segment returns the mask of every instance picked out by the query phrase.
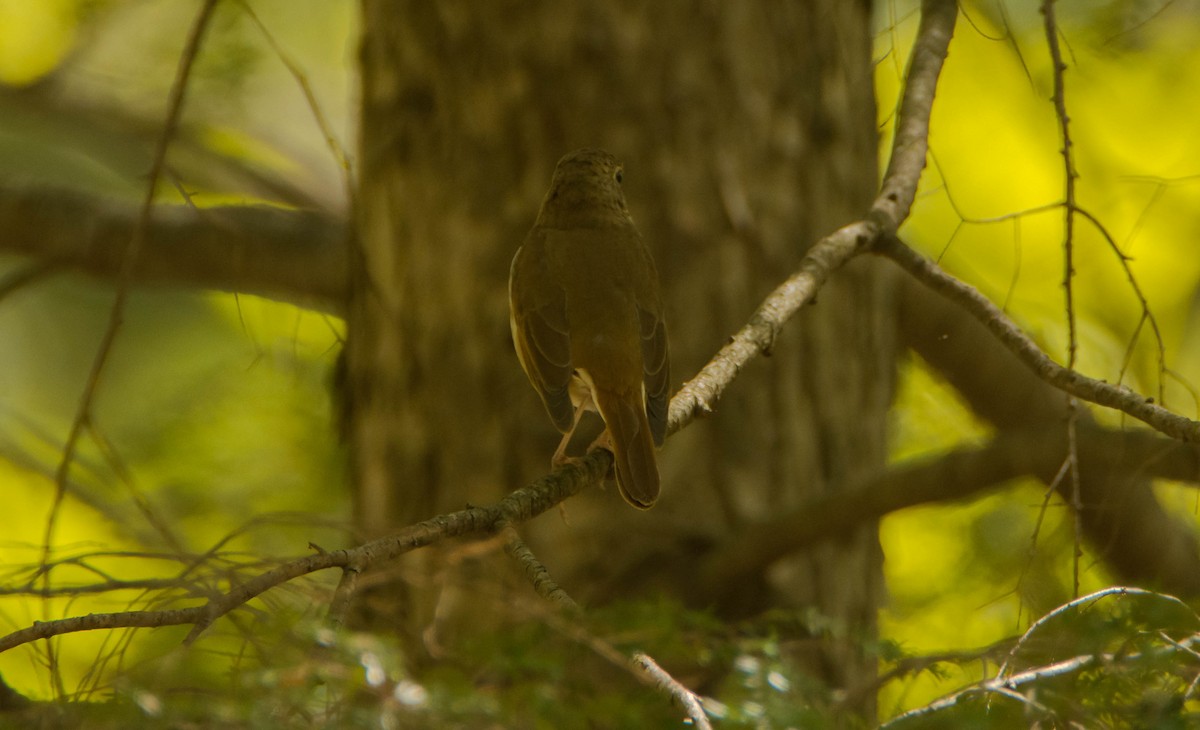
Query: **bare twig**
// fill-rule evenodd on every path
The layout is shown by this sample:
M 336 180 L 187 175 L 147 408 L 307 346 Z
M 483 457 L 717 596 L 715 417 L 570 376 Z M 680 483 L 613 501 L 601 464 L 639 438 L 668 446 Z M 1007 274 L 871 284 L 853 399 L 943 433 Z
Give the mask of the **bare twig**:
M 327 146 L 343 173 L 345 189 L 352 195 L 353 171 L 349 156 L 337 138 L 313 91 L 306 75 L 295 60 L 285 52 L 276 39 L 246 0 L 240 0 L 239 4 L 259 29 L 277 56 L 287 69 L 301 90 Z
M 884 236 L 876 247 L 876 252 L 890 259 L 923 284 L 958 305 L 984 325 L 1015 355 L 1040 378 L 1057 388 L 1080 399 L 1119 410 L 1146 423 L 1162 433 L 1184 441 L 1200 441 L 1200 423 L 1174 413 L 1153 403 L 1153 399 L 1138 394 L 1130 390 L 1084 376 L 1077 371 L 1069 371 L 1051 359 L 997 307 L 975 288 L 952 277 L 922 255 L 910 248 L 894 236 Z
M 1054 9 L 1054 0 L 1044 0 L 1041 9 L 1043 15 L 1045 35 L 1053 64 L 1054 89 L 1052 98 L 1059 126 L 1064 168 L 1064 237 L 1063 241 L 1064 263 L 1063 282 L 1068 333 L 1067 363 L 1066 368 L 1069 373 L 1074 373 L 1077 356 L 1078 341 L 1073 282 L 1074 278 L 1074 229 L 1076 210 L 1075 185 L 1078 174 L 1074 167 L 1068 115 L 1065 98 L 1064 76 L 1066 68 L 1058 42 L 1058 30 Z M 1076 431 L 1079 407 L 1075 397 L 1067 395 L 1067 425 L 1068 438 L 1067 455 L 1068 475 L 1070 479 L 1074 552 L 1072 563 L 1073 595 L 1078 596 L 1080 580 L 1080 563 L 1082 556 L 1082 511 L 1076 442 Z
M 615 666 L 628 671 L 642 683 L 652 687 L 669 697 L 686 711 L 692 723 L 697 727 L 712 729 L 698 696 L 675 679 L 649 656 L 641 651 L 627 655 L 608 642 L 587 631 L 584 627 L 568 620 L 558 613 L 550 613 L 543 616 L 547 625 L 590 649 L 602 658 Z
M 44 530 L 42 564 L 46 564 L 53 547 L 56 526 L 61 507 L 67 491 L 70 470 L 80 437 L 92 418 L 91 410 L 101 377 L 124 316 L 124 310 L 133 279 L 134 266 L 148 227 L 158 182 L 165 164 L 167 150 L 177 126 L 188 84 L 188 79 L 217 0 L 205 0 L 191 28 L 169 96 L 165 121 L 156 146 L 139 218 L 124 252 L 117 279 L 117 288 L 108 324 L 102 336 L 80 399 L 79 406 L 63 447 L 61 460 L 55 474 L 55 490 Z M 53 670 L 55 659 L 53 649 L 50 653 L 51 675 L 57 678 L 58 673 Z
M 1059 606 L 1041 617 L 1029 627 L 1011 649 L 1009 655 L 999 669 L 996 676 L 1003 678 L 1008 672 L 1008 668 L 1018 650 L 1036 633 L 1042 629 L 1047 623 L 1064 614 L 1082 606 L 1091 604 L 1111 596 L 1155 596 L 1171 602 L 1189 611 L 1193 610 L 1186 603 L 1176 597 L 1139 588 L 1123 586 L 1114 586 L 1096 591 L 1083 597 L 1079 597 Z
M 217 0 L 206 0 L 193 23 L 168 100 L 166 119 L 157 143 L 139 218 L 124 252 L 117 276 L 117 291 L 112 307 L 109 322 L 97 350 L 80 402 L 78 410 L 63 448 L 63 454 L 56 475 L 56 490 L 45 531 L 44 544 L 47 554 L 51 549 L 58 512 L 66 492 L 66 484 L 76 448 L 84 427 L 90 422 L 92 405 L 105 364 L 123 320 L 124 310 L 133 277 L 134 267 L 150 221 L 158 181 L 164 168 L 167 150 L 178 123 L 187 87 L 187 82 Z
M 1139 653 L 1100 653 L 1080 655 L 1008 676 L 1001 676 L 975 684 L 929 704 L 909 711 L 889 720 L 881 726 L 880 730 L 921 717 L 925 717 L 954 706 L 964 697 L 975 694 L 999 694 L 1029 706 L 1052 717 L 1056 714 L 1047 707 L 1031 699 L 1036 693 L 1018 691 L 1023 687 L 1050 678 L 1082 672 L 1097 667 L 1102 667 L 1110 671 L 1115 664 L 1130 664 L 1147 659 L 1178 656 L 1195 657 L 1194 647 L 1200 644 L 1200 633 L 1178 641 L 1168 641 L 1166 646 Z M 1094 600 L 1095 594 L 1078 599 L 1082 601 Z M 1110 592 L 1120 592 L 1120 589 L 1109 589 Z
M 492 535 L 503 521 L 518 524 L 538 515 L 603 477 L 611 466 L 611 455 L 605 450 L 595 450 L 575 464 L 567 465 L 489 506 L 468 508 L 458 512 L 442 515 L 404 529 L 394 535 L 366 543 L 354 549 L 323 552 L 291 560 L 237 585 L 226 593 L 213 597 L 205 605 L 184 609 L 96 614 L 85 617 L 42 622 L 0 638 L 0 652 L 36 640 L 79 631 L 128 627 L 155 627 L 189 624 L 194 626 L 185 641 L 192 642 L 215 620 L 268 590 L 303 575 L 331 568 L 362 570 L 374 563 L 393 559 L 405 553 L 455 537 Z
M 673 677 L 645 652 L 635 651 L 625 659 L 619 650 L 578 626 L 572 626 L 556 617 L 551 621 L 558 629 L 590 647 L 601 656 L 619 666 L 623 664 L 629 668 L 639 680 L 669 697 L 686 711 L 694 726 L 712 729 L 698 697 Z M 569 614 L 580 613 L 580 606 L 553 581 L 545 567 L 525 544 L 513 526 L 506 520 L 502 520 L 497 524 L 506 540 L 506 551 L 516 559 L 539 595 L 557 608 L 565 610 Z
M 352 561 L 343 566 L 342 574 L 333 596 L 330 602 L 327 620 L 333 627 L 338 628 L 343 627 L 352 605 L 352 601 L 358 589 L 359 580 L 364 569 L 360 561 Z
M 553 579 L 546 568 L 523 541 L 514 526 L 503 519 L 498 525 L 505 539 L 505 549 L 520 565 L 538 595 L 557 607 L 573 613 L 579 611 L 580 607 Z
M 648 655 L 642 652 L 635 652 L 630 659 L 630 663 L 637 673 L 659 691 L 670 697 L 686 711 L 694 726 L 703 730 L 708 730 L 712 728 L 698 696 L 683 685 L 662 668 Z
M 1074 226 L 1076 210 L 1075 185 L 1078 175 L 1074 167 L 1068 115 L 1065 98 L 1064 76 L 1066 65 L 1063 60 L 1058 40 L 1058 30 L 1054 8 L 1055 0 L 1044 0 L 1041 7 L 1044 21 L 1044 30 L 1053 65 L 1053 81 L 1054 89 L 1052 97 L 1062 143 L 1061 153 L 1064 165 L 1064 269 L 1063 280 L 1068 330 L 1067 369 L 1074 370 L 1077 353 L 1077 338 L 1073 288 L 1074 268 Z

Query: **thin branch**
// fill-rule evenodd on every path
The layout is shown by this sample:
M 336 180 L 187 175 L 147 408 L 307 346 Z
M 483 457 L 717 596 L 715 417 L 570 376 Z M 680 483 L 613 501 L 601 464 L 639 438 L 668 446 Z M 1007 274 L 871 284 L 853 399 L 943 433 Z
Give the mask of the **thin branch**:
M 1142 316 L 1127 353 L 1126 360 L 1131 357 L 1137 334 L 1142 322 L 1149 321 L 1153 333 L 1157 350 L 1159 371 L 1158 386 L 1158 400 L 1165 408 L 1165 389 L 1166 361 L 1165 342 L 1156 318 L 1151 309 L 1149 303 L 1135 277 L 1129 263 L 1130 258 L 1120 248 L 1111 234 L 1098 218 L 1086 209 L 1076 206 L 1075 212 L 1092 224 L 1115 254 L 1130 286 L 1142 309 Z
M 694 726 L 712 729 L 699 698 L 659 665 L 645 652 L 635 651 L 625 659 L 615 647 L 590 634 L 580 627 L 568 625 L 554 616 L 552 623 L 576 640 L 588 645 L 601 656 L 618 665 L 625 664 L 639 680 L 667 696 L 686 711 Z M 579 614 L 580 607 L 551 577 L 548 571 L 522 540 L 512 524 L 502 519 L 497 525 L 506 540 L 506 550 L 522 567 L 538 595 L 557 608 L 571 614 Z
M 840 708 L 849 708 L 858 706 L 865 698 L 876 696 L 881 689 L 890 683 L 908 676 L 931 670 L 941 664 L 961 665 L 967 663 L 980 662 L 986 667 L 989 661 L 998 664 L 1002 657 L 1007 655 L 1016 638 L 1005 638 L 989 646 L 972 650 L 952 651 L 903 657 L 899 659 L 886 662 L 891 667 L 876 676 L 867 678 L 856 686 L 851 687 L 835 704 Z
M 692 723 L 697 727 L 712 729 L 699 697 L 676 680 L 645 653 L 637 651 L 628 656 L 608 642 L 594 635 L 576 623 L 570 622 L 557 613 L 547 613 L 543 618 L 547 625 L 590 649 L 599 656 L 617 667 L 628 671 L 641 682 L 658 690 L 679 704 L 687 712 Z
M 572 613 L 578 613 L 581 607 L 554 581 L 549 572 L 523 541 L 514 526 L 503 519 L 499 524 L 499 528 L 504 536 L 506 552 L 514 558 L 522 568 L 524 573 L 538 595 L 557 607 Z
M 1103 667 L 1107 671 L 1120 664 L 1132 664 L 1139 661 L 1177 655 L 1194 656 L 1193 646 L 1200 644 L 1200 635 L 1193 635 L 1181 641 L 1170 641 L 1167 646 L 1145 652 L 1128 654 L 1102 653 L 1081 655 L 1005 677 L 1001 676 L 978 683 L 922 707 L 911 710 L 892 719 L 880 726 L 881 730 L 920 717 L 924 717 L 952 707 L 970 694 L 999 694 L 1045 712 L 1049 717 L 1056 717 L 1055 713 L 1039 703 L 1034 702 L 1029 698 L 1037 695 L 1032 692 L 1018 692 L 1020 688 L 1049 678 L 1082 672 L 1095 667 Z M 1093 599 L 1094 595 L 1080 600 Z
M 1147 597 L 1151 596 L 1158 597 L 1173 603 L 1189 611 L 1193 610 L 1185 602 L 1173 596 L 1139 588 L 1123 586 L 1114 586 L 1097 591 L 1085 596 L 1079 597 L 1060 606 L 1042 616 L 1027 629 L 1010 650 L 1009 655 L 999 669 L 997 676 L 1003 679 L 1008 672 L 1008 668 L 1018 650 L 1037 632 L 1049 622 L 1060 616 L 1077 608 L 1091 604 L 1111 596 L 1117 596 L 1122 597 L 1130 595 Z
M 872 207 L 869 219 L 878 224 L 888 233 L 894 233 L 907 218 L 914 200 L 920 176 L 926 164 L 930 119 L 938 81 L 955 25 L 958 9 L 955 0 L 922 0 L 921 18 L 910 59 L 889 162 L 879 193 Z
M 191 28 L 170 93 L 164 125 L 156 146 L 139 218 L 125 249 L 117 275 L 117 288 L 108 325 L 101 339 L 80 402 L 78 410 L 63 448 L 62 458 L 56 473 L 56 490 L 45 531 L 44 544 L 47 554 L 51 548 L 58 512 L 66 491 L 66 484 L 76 448 L 84 428 L 90 422 L 92 405 L 102 373 L 123 320 L 125 306 L 133 279 L 134 266 L 141 248 L 151 216 L 158 181 L 164 168 L 167 150 L 174 135 L 182 109 L 188 79 L 217 0 L 205 0 Z
M 0 638 L 0 652 L 40 639 L 85 630 L 193 624 L 187 641 L 192 641 L 215 620 L 266 591 L 303 575 L 331 568 L 342 568 L 345 572 L 330 608 L 331 620 L 338 620 L 338 605 L 348 605 L 356 574 L 372 564 L 393 559 L 409 551 L 457 537 L 481 537 L 493 534 L 505 524 L 519 524 L 538 515 L 602 478 L 612 464 L 608 451 L 595 450 L 575 465 L 567 465 L 489 506 L 473 507 L 413 525 L 395 534 L 348 550 L 326 551 L 288 561 L 210 599 L 205 605 L 184 609 L 103 614 L 42 622 Z M 819 500 L 770 523 L 754 525 L 711 553 L 716 557 L 698 567 L 698 585 L 744 570 L 757 570 L 790 551 L 843 534 L 851 526 L 907 506 L 966 495 L 1040 467 L 1038 454 L 1062 454 L 1052 439 L 1062 437 L 1061 427 L 1001 438 L 988 447 L 954 452 L 934 462 L 907 467 L 881 476 L 860 488 Z M 1109 453 L 1120 449 L 1141 472 L 1166 479 L 1195 481 L 1200 473 L 1200 447 L 1185 445 L 1148 433 L 1081 429 L 1083 452 Z
M 191 28 L 168 99 L 166 118 L 156 146 L 140 214 L 124 252 L 117 277 L 117 286 L 108 324 L 102 336 L 82 393 L 76 415 L 72 422 L 55 476 L 55 489 L 43 536 L 42 565 L 46 564 L 52 551 L 58 518 L 67 492 L 71 467 L 78 444 L 85 428 L 91 423 L 92 407 L 101 377 L 124 317 L 124 310 L 133 281 L 134 268 L 150 219 L 158 182 L 165 165 L 166 154 L 179 120 L 191 70 L 199 51 L 201 41 L 218 0 L 205 0 Z M 52 646 L 49 652 L 51 671 L 60 695 L 62 690 L 58 672 L 54 671 L 57 662 Z M 43 587 L 50 589 L 48 579 Z
M 1063 247 L 1064 261 L 1063 282 L 1068 334 L 1067 361 L 1066 369 L 1070 373 L 1074 373 L 1077 357 L 1078 337 L 1073 285 L 1074 275 L 1074 233 L 1076 209 L 1075 185 L 1078 175 L 1074 167 L 1068 114 L 1066 105 L 1064 76 L 1066 68 L 1060 51 L 1054 5 L 1055 0 L 1044 0 L 1041 9 L 1044 21 L 1044 30 L 1053 65 L 1053 100 L 1062 143 L 1061 153 L 1064 167 L 1064 234 Z M 1078 596 L 1080 581 L 1080 563 L 1082 556 L 1082 505 L 1076 445 L 1076 429 L 1079 417 L 1077 400 L 1068 394 L 1067 404 L 1068 457 L 1067 462 L 1071 488 L 1070 495 L 1074 544 L 1072 567 L 1073 595 Z
M 1073 287 L 1074 269 L 1074 226 L 1076 210 L 1075 185 L 1078 175 L 1073 163 L 1072 144 L 1069 128 L 1069 119 L 1065 98 L 1064 74 L 1067 67 L 1063 60 L 1058 40 L 1058 31 L 1054 8 L 1055 0 L 1044 0 L 1041 7 L 1044 21 L 1044 30 L 1053 66 L 1053 81 L 1054 89 L 1052 97 L 1062 143 L 1061 153 L 1064 167 L 1064 267 L 1063 280 L 1068 330 L 1067 370 L 1074 370 L 1077 354 L 1077 337 Z
M 712 728 L 698 696 L 679 682 L 655 662 L 652 657 L 642 652 L 635 652 L 630 659 L 630 664 L 641 677 L 659 691 L 671 698 L 685 710 L 694 726 L 703 730 L 711 730 Z
M 359 580 L 365 568 L 360 561 L 351 560 L 343 567 L 341 577 L 329 605 L 327 620 L 333 628 L 340 628 L 344 626 L 358 588 Z
M 327 146 L 343 173 L 344 179 L 344 186 L 347 191 L 349 200 L 353 200 L 353 169 L 349 156 L 335 134 L 314 93 L 306 75 L 295 60 L 285 52 L 274 36 L 246 0 L 240 0 L 239 4 L 258 28 L 279 59 L 286 67 L 301 90 Z
M 575 464 L 568 464 L 489 506 L 471 507 L 410 526 L 393 535 L 366 543 L 354 549 L 330 551 L 291 560 L 235 586 L 227 592 L 210 599 L 205 605 L 184 609 L 111 613 L 42 622 L 0 637 L 0 653 L 29 642 L 77 631 L 131 627 L 155 627 L 189 624 L 194 625 L 184 642 L 191 643 L 214 621 L 270 589 L 284 584 L 297 577 L 330 568 L 365 568 L 377 562 L 390 560 L 413 550 L 456 537 L 474 537 L 494 534 L 502 522 L 518 524 L 534 517 L 601 479 L 612 465 L 611 455 L 605 450 L 595 450 Z
M 1084 376 L 1077 371 L 1068 370 L 1052 360 L 996 306 L 975 288 L 954 278 L 894 236 L 883 236 L 874 251 L 891 260 L 923 284 L 959 306 L 984 325 L 1016 356 L 1040 378 L 1056 388 L 1083 400 L 1119 410 L 1174 438 L 1190 442 L 1200 441 L 1200 423 L 1174 413 L 1155 404 L 1153 400 L 1130 390 Z

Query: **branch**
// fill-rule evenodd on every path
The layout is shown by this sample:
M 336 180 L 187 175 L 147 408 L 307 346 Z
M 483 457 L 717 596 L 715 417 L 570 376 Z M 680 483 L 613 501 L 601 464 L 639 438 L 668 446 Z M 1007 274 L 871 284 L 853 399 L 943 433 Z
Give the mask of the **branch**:
M 699 697 L 664 670 L 648 655 L 642 652 L 635 652 L 630 659 L 630 664 L 639 676 L 656 689 L 670 697 L 686 711 L 694 727 L 704 730 L 712 730 L 712 726 L 707 717 Z
M 557 583 L 543 564 L 521 538 L 515 527 L 506 521 L 502 521 L 499 526 L 504 535 L 506 552 L 517 561 L 536 593 L 554 606 L 570 613 L 580 613 L 580 606 Z
M 960 392 L 970 410 L 1002 432 L 1052 428 L 1062 429 L 1067 415 L 1066 401 L 1059 390 L 1024 365 L 1002 342 L 963 308 L 931 291 L 912 277 L 902 276 L 898 282 L 898 319 L 900 342 L 914 351 L 953 388 Z M 1200 595 L 1200 551 L 1194 526 L 1169 514 L 1159 503 L 1147 474 L 1130 473 L 1120 449 L 1105 453 L 1103 462 L 1088 463 L 1080 475 L 1084 530 L 1097 553 L 1125 584 L 1152 584 L 1168 592 L 1188 597 Z M 1062 462 L 1036 476 L 1047 484 L 1054 482 Z M 1090 410 L 1080 410 L 1080 421 L 1095 424 Z M 1147 428 L 1146 435 L 1160 436 Z
M 348 274 L 344 224 L 334 216 L 314 211 L 261 206 L 232 206 L 201 208 L 174 205 L 157 207 L 144 232 L 142 247 L 129 275 L 136 284 L 179 283 L 220 290 L 249 293 L 305 304 L 329 311 L 339 311 L 346 290 Z M 0 188 L 0 251 L 31 257 L 47 266 L 117 279 L 124 257 L 123 252 L 139 222 L 135 206 L 59 190 Z
M 695 727 L 711 730 L 711 726 L 699 697 L 672 676 L 643 651 L 635 651 L 626 658 L 613 646 L 588 633 L 579 626 L 570 626 L 555 617 L 552 623 L 576 640 L 586 644 L 601 656 L 619 666 L 624 665 L 641 681 L 665 695 L 684 709 Z M 579 614 L 580 607 L 551 577 L 548 571 L 521 539 L 515 528 L 503 519 L 498 526 L 505 536 L 507 552 L 521 565 L 526 576 L 538 594 L 557 608 L 571 614 Z
M 857 526 L 895 511 L 920 504 L 959 499 L 1019 477 L 1053 472 L 1064 456 L 1066 434 L 1060 424 L 1037 429 L 1002 433 L 986 446 L 956 450 L 931 460 L 891 469 L 854 488 L 825 495 L 773 520 L 749 525 L 722 541 L 698 567 L 694 586 L 705 596 L 712 596 L 731 585 L 737 585 L 737 576 L 758 573 L 771 563 L 803 547 L 848 534 Z M 1120 452 L 1129 474 L 1195 483 L 1200 477 L 1200 445 L 1183 444 L 1145 431 L 1121 432 L 1079 424 L 1078 445 L 1082 465 L 1103 463 L 1104 456 Z
M 871 210 L 871 217 L 888 233 L 895 233 L 908 216 L 915 197 L 918 183 L 926 162 L 930 121 L 939 75 L 945 60 L 957 17 L 957 3 L 953 0 L 922 0 L 921 19 L 906 75 L 904 92 L 897 119 L 891 154 L 880 192 Z
M 611 457 L 606 451 L 596 450 L 576 464 L 567 465 L 512 493 L 495 504 L 483 507 L 472 507 L 413 525 L 394 535 L 370 542 L 353 549 L 324 552 L 291 560 L 236 586 L 225 594 L 212 598 L 205 605 L 183 609 L 106 613 L 35 623 L 31 626 L 0 637 L 0 652 L 40 639 L 81 631 L 130 627 L 155 627 L 192 624 L 193 628 L 184 641 L 191 643 L 215 620 L 268 590 L 300 576 L 331 568 L 365 568 L 376 562 L 393 559 L 414 549 L 438 543 L 448 538 L 493 535 L 503 522 L 518 524 L 538 515 L 602 478 L 611 466 Z
M 133 267 L 138 257 L 151 216 L 157 185 L 165 165 L 167 151 L 178 125 L 192 67 L 199 52 L 202 39 L 211 19 L 217 0 L 205 0 L 192 24 L 169 95 L 165 120 L 155 148 L 145 194 L 134 228 L 122 252 L 117 274 L 117 286 L 107 325 L 101 337 L 63 447 L 61 457 L 55 473 L 55 489 L 43 532 L 41 563 L 44 567 L 49 561 L 62 505 L 67 494 L 71 470 L 79 442 L 85 429 L 92 424 L 92 408 L 102 375 L 124 318 L 125 305 L 133 282 Z M 48 662 L 57 692 L 61 694 L 61 676 L 57 670 L 57 657 L 52 642 L 48 648 Z M 49 588 L 48 578 L 43 586 Z
M 1074 168 L 1065 93 L 1064 74 L 1067 67 L 1063 61 L 1058 41 L 1058 31 L 1054 11 L 1054 0 L 1044 0 L 1041 9 L 1044 19 L 1044 29 L 1053 64 L 1054 93 L 1053 100 L 1063 145 L 1061 150 L 1064 166 L 1064 228 L 1063 251 L 1064 256 L 1063 279 L 1068 336 L 1066 369 L 1071 373 L 1075 372 L 1078 342 L 1074 290 L 1074 237 L 1076 206 L 1075 185 L 1078 175 Z M 1080 576 L 1082 520 L 1082 506 L 1075 438 L 1078 420 L 1078 406 L 1075 398 L 1068 396 L 1067 403 L 1068 456 L 1066 462 L 1071 485 L 1070 502 L 1072 509 L 1074 537 L 1073 574 L 1073 595 L 1079 595 Z
M 931 261 L 893 236 L 884 236 L 878 243 L 875 252 L 891 260 L 923 284 L 961 307 L 984 325 L 1015 355 L 1040 378 L 1068 394 L 1099 405 L 1114 408 L 1142 421 L 1164 434 L 1189 442 L 1200 441 L 1200 423 L 1174 413 L 1153 403 L 1153 398 L 1148 398 L 1129 390 L 1087 377 L 1059 365 L 1048 356 L 997 307 L 975 288 L 950 276 Z

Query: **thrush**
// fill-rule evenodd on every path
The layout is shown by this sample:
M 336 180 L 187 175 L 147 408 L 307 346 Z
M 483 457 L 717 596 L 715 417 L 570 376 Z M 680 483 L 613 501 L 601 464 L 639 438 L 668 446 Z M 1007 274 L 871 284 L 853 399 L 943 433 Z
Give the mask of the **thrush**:
M 629 213 L 621 187 L 623 170 L 616 158 L 602 150 L 582 148 L 560 159 L 535 223 L 511 264 L 509 288 L 512 337 L 521 365 L 540 396 L 553 423 L 564 435 L 552 461 L 556 465 L 568 460 L 566 448 L 585 411 L 598 412 L 606 429 L 590 448 L 606 448 L 613 454 L 617 486 L 624 499 L 637 508 L 650 509 L 659 496 L 660 482 L 655 449 L 662 444 L 666 428 L 669 380 L 669 357 L 662 302 L 655 264 Z

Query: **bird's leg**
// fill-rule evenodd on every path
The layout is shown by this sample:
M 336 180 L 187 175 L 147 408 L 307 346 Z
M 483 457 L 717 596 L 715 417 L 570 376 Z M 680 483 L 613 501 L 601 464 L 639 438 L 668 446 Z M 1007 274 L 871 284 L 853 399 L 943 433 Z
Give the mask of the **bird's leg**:
M 551 461 L 552 469 L 569 464 L 578 464 L 582 461 L 582 457 L 572 456 L 567 455 L 566 451 L 585 413 L 589 409 L 587 406 L 588 402 L 585 398 L 575 410 L 573 426 L 563 437 L 558 448 L 553 456 Z M 603 448 L 613 454 L 612 439 L 606 426 L 597 438 L 587 447 L 585 454 L 589 453 L 598 448 Z M 603 478 L 608 480 L 613 478 L 614 473 L 612 467 Z
M 603 449 L 608 451 L 614 453 L 610 431 L 606 428 L 602 432 L 587 448 L 588 453 L 597 449 Z
M 581 404 L 575 408 L 574 419 L 572 426 L 564 435 L 556 451 L 552 457 L 551 464 L 552 469 L 568 464 L 576 464 L 580 461 L 580 457 L 571 457 L 566 454 L 566 450 L 585 411 L 583 404 Z

